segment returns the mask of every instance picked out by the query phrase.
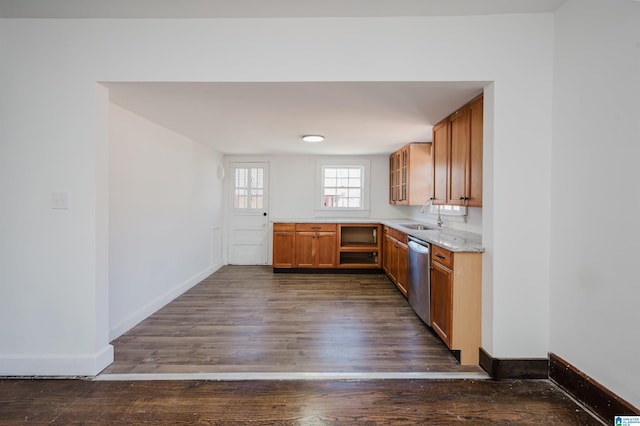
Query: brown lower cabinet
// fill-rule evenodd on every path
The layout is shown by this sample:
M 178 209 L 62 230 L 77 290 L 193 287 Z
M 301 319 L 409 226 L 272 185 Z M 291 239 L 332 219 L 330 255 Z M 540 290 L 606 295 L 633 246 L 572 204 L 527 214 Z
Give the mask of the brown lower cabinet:
M 450 350 L 460 350 L 460 364 L 465 365 L 477 365 L 479 361 L 479 349 L 481 345 L 481 253 L 461 252 L 454 253 L 432 244 L 431 296 L 430 303 L 432 328 L 440 337 Z
M 349 224 L 329 223 L 273 223 L 273 256 L 272 265 L 274 269 L 290 269 L 294 268 L 307 269 L 368 269 L 375 270 L 380 268 L 382 260 L 381 225 L 376 223 L 353 223 Z
M 430 303 L 432 328 L 441 338 L 448 347 L 451 347 L 451 334 L 453 307 L 453 275 L 452 271 L 436 262 L 433 262 L 431 273 L 431 296 Z
M 293 268 L 295 263 L 295 224 L 291 223 L 274 223 L 273 228 L 273 255 L 272 264 L 274 268 Z
M 294 267 L 301 268 L 332 268 L 336 267 L 336 247 L 337 241 L 336 234 L 337 224 L 295 224 L 295 260 Z
M 408 254 L 407 235 L 390 227 L 384 226 L 383 231 L 384 236 L 383 243 L 383 268 L 391 280 L 406 298 L 408 294 Z

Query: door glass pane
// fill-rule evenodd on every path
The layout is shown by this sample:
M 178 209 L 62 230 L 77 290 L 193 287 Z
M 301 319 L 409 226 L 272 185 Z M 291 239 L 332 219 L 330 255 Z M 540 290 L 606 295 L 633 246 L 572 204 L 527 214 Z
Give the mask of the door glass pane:
M 237 209 L 264 209 L 264 169 L 261 167 L 249 167 L 245 168 L 235 168 L 235 194 L 234 207 Z

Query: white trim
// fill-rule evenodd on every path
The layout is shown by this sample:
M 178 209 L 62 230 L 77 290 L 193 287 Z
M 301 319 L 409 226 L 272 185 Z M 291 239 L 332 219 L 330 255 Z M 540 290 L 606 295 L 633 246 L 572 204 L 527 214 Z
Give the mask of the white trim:
M 145 305 L 114 326 L 110 330 L 110 342 L 129 330 L 179 296 L 215 272 L 224 265 L 220 259 L 219 262 L 212 265 L 171 289 Z
M 485 372 L 368 372 L 362 373 L 356 372 L 244 372 L 237 373 L 193 373 L 139 374 L 103 374 L 94 378 L 95 381 L 140 381 L 163 380 L 193 380 L 226 381 L 269 380 L 346 380 L 415 379 L 427 379 L 431 380 L 456 379 L 484 380 L 490 378 Z
M 46 354 L 0 354 L 0 376 L 54 376 L 58 377 L 95 376 L 113 362 L 114 358 L 114 350 L 113 346 L 109 344 L 104 347 L 100 350 L 94 353 Z

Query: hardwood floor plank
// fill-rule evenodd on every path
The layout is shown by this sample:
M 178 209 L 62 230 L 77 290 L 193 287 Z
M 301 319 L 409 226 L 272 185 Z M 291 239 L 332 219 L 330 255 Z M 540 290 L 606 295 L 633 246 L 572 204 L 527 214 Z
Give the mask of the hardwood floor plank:
M 267 424 L 290 425 L 309 424 L 358 425 L 393 424 L 449 424 L 453 422 L 467 422 L 471 424 L 566 425 L 597 425 L 602 424 L 578 406 L 557 387 L 547 380 L 525 381 L 451 380 L 287 381 L 213 382 L 205 381 L 115 382 L 94 382 L 78 380 L 0 380 L 0 423 L 4 425 L 33 424 L 186 424 Z
M 110 374 L 136 373 L 277 372 L 355 372 L 378 371 L 401 372 L 441 371 L 480 372 L 479 366 L 460 366 L 434 333 L 419 320 L 403 297 L 385 275 L 377 274 L 273 274 L 270 267 L 225 266 L 218 271 L 114 341 L 115 362 L 103 372 Z

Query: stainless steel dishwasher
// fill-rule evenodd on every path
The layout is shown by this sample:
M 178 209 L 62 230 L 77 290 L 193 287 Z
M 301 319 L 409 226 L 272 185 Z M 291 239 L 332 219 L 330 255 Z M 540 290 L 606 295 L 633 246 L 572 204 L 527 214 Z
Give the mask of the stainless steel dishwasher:
M 409 303 L 417 315 L 429 326 L 431 326 L 430 311 L 430 284 L 431 258 L 430 254 L 431 248 L 430 244 L 414 237 L 408 236 L 409 258 L 408 263 L 409 267 L 408 280 L 408 299 Z

